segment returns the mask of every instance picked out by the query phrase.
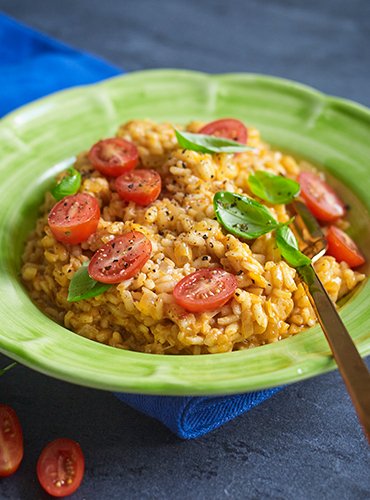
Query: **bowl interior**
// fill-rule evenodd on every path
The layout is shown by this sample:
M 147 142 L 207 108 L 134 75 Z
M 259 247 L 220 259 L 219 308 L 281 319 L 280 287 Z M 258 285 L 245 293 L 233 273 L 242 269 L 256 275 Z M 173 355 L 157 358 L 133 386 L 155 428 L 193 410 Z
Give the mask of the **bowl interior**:
M 154 394 L 223 394 L 259 389 L 295 381 L 332 369 L 334 365 L 327 345 L 319 326 L 276 344 L 233 353 L 198 356 L 161 356 L 123 351 L 89 341 L 59 326 L 40 312 L 31 302 L 19 279 L 20 259 L 26 239 L 36 220 L 39 206 L 56 173 L 64 169 L 73 162 L 74 156 L 100 138 L 110 136 L 122 122 L 135 118 L 147 118 L 182 123 L 195 119 L 206 120 L 232 115 L 260 129 L 265 140 L 277 147 L 321 166 L 332 179 L 332 183 L 351 208 L 349 212 L 353 235 L 370 261 L 369 211 L 370 111 L 355 104 L 325 96 L 311 89 L 289 81 L 256 75 L 238 74 L 213 76 L 186 71 L 163 70 L 137 73 L 112 79 L 97 85 L 77 88 L 56 94 L 27 106 L 9 115 L 0 122 L 0 181 L 2 196 L 0 202 L 0 312 L 3 322 L 0 326 L 0 349 L 9 356 L 47 374 L 73 382 L 103 389 Z M 370 285 L 366 279 L 343 305 L 340 313 L 363 354 L 370 353 L 370 315 L 367 311 Z

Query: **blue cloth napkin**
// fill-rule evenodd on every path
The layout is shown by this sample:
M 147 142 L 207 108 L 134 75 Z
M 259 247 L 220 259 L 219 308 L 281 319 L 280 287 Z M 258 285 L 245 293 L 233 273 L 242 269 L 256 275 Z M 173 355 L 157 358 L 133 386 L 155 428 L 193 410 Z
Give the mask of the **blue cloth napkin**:
M 0 116 L 26 103 L 51 93 L 68 87 L 92 83 L 123 73 L 124 71 L 94 56 L 80 52 L 62 43 L 33 30 L 0 13 Z
M 152 396 L 122 393 L 116 394 L 119 399 L 134 408 L 160 421 L 181 438 L 186 439 L 192 439 L 197 438 L 217 428 L 238 416 L 252 409 L 281 390 L 281 387 L 266 390 L 229 396 L 209 397 L 182 397 L 160 396 Z
M 122 70 L 89 54 L 83 53 L 33 30 L 0 13 L 0 116 L 26 103 L 55 91 L 72 86 L 91 83 L 122 73 Z M 196 438 L 218 427 L 239 415 L 250 410 L 276 393 L 280 388 L 231 396 L 213 397 L 186 397 L 148 396 L 132 394 L 116 394 L 120 400 L 140 411 L 160 421 L 180 437 L 186 439 Z

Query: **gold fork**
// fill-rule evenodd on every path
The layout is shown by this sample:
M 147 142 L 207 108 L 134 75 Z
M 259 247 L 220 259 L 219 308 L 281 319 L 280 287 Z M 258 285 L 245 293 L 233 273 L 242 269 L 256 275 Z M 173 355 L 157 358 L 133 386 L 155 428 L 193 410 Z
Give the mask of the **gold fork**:
M 357 413 L 359 419 L 369 443 L 370 443 L 370 374 L 355 345 L 340 317 L 334 305 L 311 264 L 297 269 L 303 284 L 323 330 Z M 292 228 L 297 238 L 300 250 L 314 262 L 327 251 L 327 243 L 319 225 L 306 206 L 302 201 L 296 200 L 290 205 L 295 216 Z

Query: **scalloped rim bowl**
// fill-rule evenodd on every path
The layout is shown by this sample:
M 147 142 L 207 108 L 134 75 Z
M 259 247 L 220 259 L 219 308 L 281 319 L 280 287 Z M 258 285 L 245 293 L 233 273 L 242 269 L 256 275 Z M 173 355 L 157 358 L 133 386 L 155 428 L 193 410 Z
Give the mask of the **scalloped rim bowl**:
M 207 121 L 224 116 L 234 116 L 258 128 L 267 142 L 320 165 L 342 183 L 361 201 L 351 215 L 355 237 L 364 249 L 368 231 L 370 204 L 370 139 L 370 111 L 351 102 L 326 96 L 310 88 L 287 80 L 251 74 L 210 75 L 182 70 L 155 70 L 134 73 L 111 79 L 95 85 L 80 87 L 57 93 L 19 109 L 0 121 L 0 183 L 2 195 L 0 201 L 0 350 L 10 357 L 38 371 L 68 381 L 101 389 L 151 394 L 176 395 L 225 394 L 256 390 L 301 380 L 335 368 L 326 340 L 318 326 L 286 340 L 254 349 L 224 354 L 193 356 L 163 356 L 124 351 L 87 340 L 61 327 L 48 318 L 33 305 L 19 279 L 20 260 L 25 240 L 37 218 L 37 208 L 56 173 L 61 170 L 76 153 L 87 148 L 99 138 L 110 136 L 123 121 L 136 118 L 147 118 L 183 123 L 196 119 Z M 370 282 L 366 279 L 341 309 L 341 314 L 363 356 L 370 353 L 370 314 L 369 310 Z

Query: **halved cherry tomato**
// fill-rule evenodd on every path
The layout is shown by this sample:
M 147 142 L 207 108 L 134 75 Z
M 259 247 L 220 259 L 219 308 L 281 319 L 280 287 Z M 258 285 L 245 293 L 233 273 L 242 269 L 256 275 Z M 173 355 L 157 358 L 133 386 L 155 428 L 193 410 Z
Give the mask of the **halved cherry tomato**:
M 37 474 L 40 484 L 47 493 L 55 497 L 63 497 L 71 494 L 76 491 L 82 481 L 84 473 L 84 457 L 79 444 L 71 439 L 64 438 L 60 438 L 51 442 L 42 450 L 37 463 Z
M 330 226 L 327 233 L 327 237 L 328 247 L 327 254 L 335 257 L 338 262 L 345 261 L 351 268 L 359 266 L 365 263 L 365 259 L 355 243 L 348 235 L 336 226 Z
M 89 236 L 95 232 L 99 223 L 100 211 L 96 198 L 86 193 L 79 193 L 75 195 L 65 197 L 55 205 L 50 212 L 48 218 L 48 223 L 55 238 L 62 243 L 73 244 L 77 244 L 87 240 Z
M 88 158 L 94 168 L 106 176 L 117 177 L 121 175 L 125 172 L 134 169 L 138 163 L 139 160 L 138 151 L 134 144 L 121 138 L 111 138 L 102 140 L 93 145 L 88 154 Z
M 95 252 L 88 266 L 88 272 L 91 277 L 97 281 L 111 284 L 118 283 L 132 277 L 140 270 L 151 255 L 152 247 L 150 240 L 142 233 L 137 231 L 131 231 L 109 242 Z
M 237 287 L 237 281 L 234 275 L 220 268 L 214 269 L 202 269 L 194 272 L 185 277 L 176 284 L 173 293 L 175 300 L 178 304 L 188 311 L 193 312 L 211 311 L 222 306 L 228 302 L 233 295 Z
M 19 420 L 14 410 L 10 407 L 0 403 L 0 477 L 5 477 L 14 473 L 18 468 L 22 460 L 24 451 L 23 446 L 23 435 Z
M 301 187 L 301 194 L 305 201 L 309 209 L 317 219 L 323 222 L 332 222 L 345 215 L 345 207 L 343 203 L 332 188 L 318 175 L 312 172 L 301 172 L 298 178 L 298 181 Z
M 115 182 L 115 186 L 120 198 L 126 201 L 133 201 L 139 205 L 145 206 L 151 203 L 157 199 L 161 190 L 161 176 L 154 170 L 138 169 L 126 173 L 117 178 Z
M 244 124 L 240 121 L 236 119 L 228 118 L 230 119 L 222 119 L 211 122 L 204 126 L 198 133 L 209 135 L 217 136 L 228 139 L 245 144 L 247 141 L 247 129 Z

